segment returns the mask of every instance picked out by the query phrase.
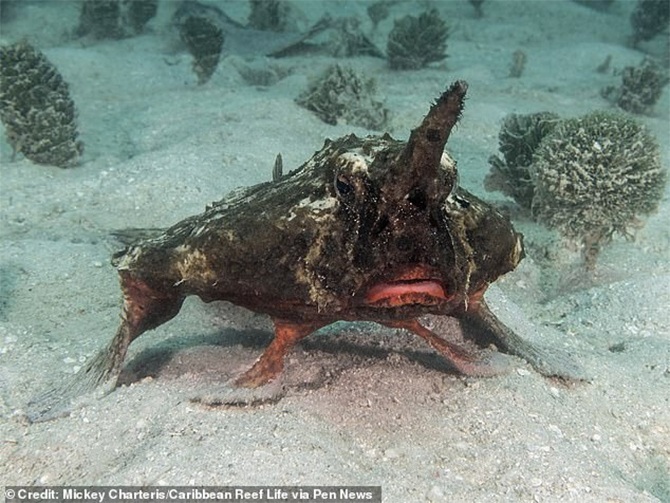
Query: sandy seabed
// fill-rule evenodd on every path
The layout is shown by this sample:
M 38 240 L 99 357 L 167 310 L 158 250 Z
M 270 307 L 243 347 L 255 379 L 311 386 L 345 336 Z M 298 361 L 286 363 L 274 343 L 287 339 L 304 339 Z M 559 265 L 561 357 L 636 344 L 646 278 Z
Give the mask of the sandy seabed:
M 415 355 L 429 350 L 410 335 L 371 324 L 338 324 L 305 341 L 287 360 L 287 396 L 276 404 L 242 408 L 206 408 L 188 401 L 196 388 L 231 377 L 253 361 L 270 338 L 270 320 L 230 305 L 189 299 L 178 317 L 134 342 L 120 388 L 56 421 L 30 425 L 21 416 L 28 398 L 73 373 L 116 332 L 121 303 L 117 275 L 108 258 L 120 246 L 109 235 L 114 228 L 167 226 L 199 211 L 234 188 L 269 180 L 275 155 L 281 151 L 286 172 L 300 165 L 329 138 L 374 132 L 344 124 L 329 126 L 293 101 L 309 80 L 333 62 L 332 57 L 315 55 L 252 62 L 280 66 L 289 75 L 270 87 L 249 86 L 236 70 L 243 57 L 226 53 L 209 83 L 197 86 L 189 55 L 177 46 L 169 21 L 175 5 L 164 1 L 145 35 L 122 40 L 87 42 L 69 37 L 78 20 L 76 2 L 30 2 L 0 30 L 2 44 L 26 37 L 45 52 L 69 83 L 86 149 L 81 165 L 67 170 L 35 165 L 19 156 L 2 139 L 0 179 L 0 481 L 7 485 L 381 485 L 385 502 L 493 501 L 670 502 L 670 207 L 667 195 L 633 242 L 616 239 L 601 255 L 593 282 L 573 281 L 579 258 L 552 233 L 520 215 L 514 223 L 526 236 L 528 258 L 490 290 L 489 302 L 522 336 L 569 351 L 589 373 L 589 382 L 566 384 L 541 377 L 519 359 L 508 375 L 485 379 L 463 378 Z M 483 181 L 504 115 L 549 110 L 568 117 L 611 107 L 598 93 L 605 85 L 617 85 L 620 78 L 594 70 L 611 54 L 613 68 L 639 64 L 645 53 L 628 47 L 630 2 L 617 0 L 608 12 L 599 12 L 569 1 L 485 1 L 483 19 L 476 18 L 468 2 L 433 2 L 451 27 L 446 62 L 418 71 L 392 72 L 382 58 L 349 58 L 345 63 L 377 79 L 379 95 L 392 113 L 388 132 L 405 139 L 449 82 L 463 78 L 470 84 L 465 113 L 447 145 L 459 165 L 462 186 L 492 202 L 510 205 L 502 194 L 484 192 Z M 306 26 L 328 10 L 334 15 L 357 15 L 370 30 L 363 3 L 343 2 L 296 2 Z M 670 107 L 667 89 L 652 115 L 638 117 L 661 142 L 663 164 L 669 167 Z M 372 36 L 383 48 L 394 17 L 421 10 L 430 2 L 399 3 Z M 529 59 L 522 78 L 508 78 L 512 52 L 524 49 Z M 235 19 L 246 19 L 246 1 L 223 5 Z M 662 43 L 642 47 L 663 57 Z M 459 330 L 446 321 L 444 330 Z

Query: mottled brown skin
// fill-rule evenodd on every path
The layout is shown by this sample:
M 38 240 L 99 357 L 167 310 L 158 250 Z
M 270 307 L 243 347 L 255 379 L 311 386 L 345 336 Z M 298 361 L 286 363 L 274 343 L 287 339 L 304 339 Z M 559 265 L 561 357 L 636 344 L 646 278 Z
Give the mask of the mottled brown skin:
M 406 143 L 387 136 L 359 138 L 354 135 L 328 142 L 304 165 L 278 180 L 239 190 L 208 208 L 203 214 L 186 219 L 154 237 L 136 242 L 114 257 L 124 296 L 123 321 L 111 344 L 91 361 L 64 396 L 82 393 L 99 386 L 108 390 L 114 387 L 130 343 L 141 334 L 164 323 L 177 314 L 186 296 L 196 295 L 206 302 L 224 300 L 270 316 L 274 320 L 275 338 L 255 364 L 232 383 L 237 387 L 256 388 L 276 380 L 282 371 L 284 357 L 297 342 L 319 328 L 339 320 L 368 320 L 414 332 L 465 374 L 488 375 L 497 371 L 421 325 L 417 319 L 424 314 L 451 315 L 487 334 L 504 351 L 524 357 L 541 372 L 548 375 L 569 375 L 547 354 L 524 341 L 492 315 L 482 297 L 489 284 L 516 266 L 523 256 L 521 236 L 515 232 L 508 218 L 457 185 L 456 164 L 443 152 L 446 142 L 462 111 L 467 84 L 457 81 L 440 97 Z M 62 397 L 52 392 L 33 403 L 31 418 L 36 421 L 60 413 Z M 236 402 L 232 399 L 202 398 L 207 403 Z

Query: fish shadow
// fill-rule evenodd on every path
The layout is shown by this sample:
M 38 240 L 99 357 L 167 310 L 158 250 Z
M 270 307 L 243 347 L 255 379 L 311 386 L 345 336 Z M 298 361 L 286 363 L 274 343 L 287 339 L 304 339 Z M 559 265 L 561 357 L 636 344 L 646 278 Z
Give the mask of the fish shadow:
M 392 366 L 415 364 L 429 370 L 450 374 L 458 374 L 455 368 L 426 345 L 417 337 L 403 331 L 380 327 L 364 332 L 340 331 L 329 329 L 327 333 L 316 333 L 301 341 L 286 358 L 285 380 L 288 386 L 299 389 L 317 389 L 328 383 L 336 380 L 341 374 L 350 369 L 368 367 L 372 364 L 386 364 Z M 166 379 L 178 379 L 187 375 L 195 376 L 198 380 L 224 381 L 246 370 L 262 353 L 272 339 L 273 333 L 259 329 L 227 329 L 189 337 L 175 336 L 140 351 L 129 360 L 119 376 L 118 385 L 129 385 L 147 378 Z

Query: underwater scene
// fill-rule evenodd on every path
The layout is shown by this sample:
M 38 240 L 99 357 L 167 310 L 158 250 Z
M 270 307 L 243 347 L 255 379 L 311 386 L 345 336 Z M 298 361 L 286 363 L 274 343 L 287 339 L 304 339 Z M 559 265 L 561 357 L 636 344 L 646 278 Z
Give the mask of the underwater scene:
M 262 487 L 261 491 L 218 498 L 235 501 L 536 502 L 670 502 L 670 85 L 670 1 L 655 0 L 0 0 L 0 480 L 5 486 Z M 282 492 L 279 487 L 367 488 L 368 492 Z M 38 493 L 40 501 L 94 501 L 94 494 L 59 496 Z M 200 493 L 185 492 L 178 500 L 213 501 Z M 5 501 L 28 501 L 6 489 Z

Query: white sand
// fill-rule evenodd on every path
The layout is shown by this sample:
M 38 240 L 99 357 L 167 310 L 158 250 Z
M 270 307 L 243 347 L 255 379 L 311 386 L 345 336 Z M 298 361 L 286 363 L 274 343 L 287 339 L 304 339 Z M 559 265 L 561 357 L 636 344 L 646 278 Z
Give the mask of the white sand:
M 176 50 L 168 25 L 171 9 L 164 3 L 147 36 L 85 44 L 64 35 L 77 24 L 75 2 L 29 3 L 22 18 L 2 26 L 3 44 L 25 36 L 42 48 L 70 84 L 87 150 L 81 167 L 69 170 L 38 166 L 22 158 L 11 161 L 11 149 L 2 139 L 0 282 L 0 482 L 10 484 L 344 484 L 383 485 L 384 502 L 457 501 L 524 501 L 637 502 L 670 501 L 670 207 L 667 197 L 633 242 L 617 240 L 601 253 L 596 283 L 559 289 L 550 286 L 557 276 L 571 273 L 580 259 L 545 229 L 523 219 L 515 224 L 525 233 L 530 256 L 491 291 L 490 299 L 504 317 L 525 312 L 526 320 L 510 320 L 522 336 L 571 351 L 593 380 L 569 386 L 543 378 L 518 359 L 511 374 L 489 379 L 464 378 L 445 371 L 430 358 L 416 358 L 416 351 L 430 351 L 409 335 L 368 324 L 338 324 L 297 349 L 287 363 L 288 395 L 278 404 L 247 408 L 204 408 L 187 400 L 200 385 L 226 379 L 253 361 L 269 338 L 267 319 L 231 306 L 189 299 L 178 317 L 133 344 L 122 388 L 63 419 L 29 426 L 20 415 L 30 397 L 73 372 L 115 333 L 120 310 L 118 281 L 108 256 L 119 246 L 108 235 L 114 228 L 166 226 L 199 211 L 234 187 L 269 180 L 276 152 L 282 153 L 286 170 L 300 165 L 329 137 L 370 132 L 346 125 L 329 126 L 292 102 L 311 76 L 333 61 L 327 57 L 287 58 L 273 63 L 294 70 L 293 75 L 266 89 L 246 85 L 233 66 L 240 58 L 227 55 L 208 84 L 197 87 L 188 54 Z M 452 27 L 446 63 L 416 72 L 391 72 L 382 59 L 358 58 L 346 62 L 378 78 L 379 91 L 393 115 L 391 134 L 404 139 L 449 82 L 465 78 L 471 85 L 464 118 L 447 145 L 459 163 L 462 185 L 491 201 L 504 202 L 503 194 L 483 192 L 488 156 L 496 152 L 501 119 L 507 114 L 550 110 L 566 117 L 609 107 L 598 91 L 619 78 L 594 72 L 608 54 L 616 68 L 639 63 L 644 54 L 626 47 L 632 3 L 618 0 L 608 13 L 599 13 L 568 1 L 489 1 L 484 3 L 485 18 L 475 20 L 468 2 L 441 2 L 437 6 Z M 661 141 L 664 166 L 669 166 L 669 101 L 667 88 L 653 116 L 639 117 Z M 512 52 L 521 48 L 528 54 L 528 65 L 520 80 L 507 77 Z M 364 6 L 339 1 L 326 7 L 334 14 L 356 14 L 367 21 Z M 305 24 L 318 18 L 325 7 L 317 2 L 299 4 Z M 379 25 L 375 41 L 383 48 L 392 18 Z M 237 2 L 227 10 L 244 21 L 246 3 Z M 421 10 L 416 4 L 395 6 L 392 16 Z M 546 247 L 553 260 L 539 263 L 542 247 Z M 644 47 L 663 54 L 661 41 Z

